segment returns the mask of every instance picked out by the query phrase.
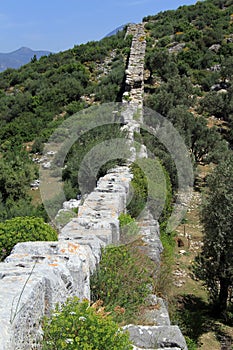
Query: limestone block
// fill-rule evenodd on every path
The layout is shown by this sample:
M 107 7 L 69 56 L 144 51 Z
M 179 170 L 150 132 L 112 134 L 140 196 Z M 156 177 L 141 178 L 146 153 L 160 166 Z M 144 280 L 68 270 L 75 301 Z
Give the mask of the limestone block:
M 59 236 L 59 240 L 62 241 L 71 241 L 75 243 L 76 244 L 77 243 L 81 245 L 85 245 L 90 247 L 97 263 L 99 263 L 101 254 L 101 249 L 105 247 L 106 245 L 103 240 L 100 240 L 95 234 L 87 233 L 82 233 L 79 231 L 71 231 L 67 229 L 64 227 Z
M 145 210 L 142 214 L 142 216 L 139 222 L 140 232 L 140 233 L 142 237 L 142 241 L 145 243 L 140 249 L 146 254 L 154 261 L 155 261 L 157 265 L 160 261 L 160 256 L 163 250 L 163 247 L 160 238 L 160 232 L 159 225 L 158 221 L 153 219 L 153 216 L 148 212 L 150 211 Z
M 146 324 L 156 325 L 159 326 L 170 326 L 170 320 L 167 308 L 163 299 L 161 298 L 156 297 L 156 295 L 151 295 L 147 298 L 147 302 L 150 308 L 144 310 L 146 311 L 143 314 L 143 320 L 144 318 Z
M 96 263 L 95 258 L 89 246 L 82 246 L 69 241 L 65 242 L 32 242 L 18 243 L 14 248 L 11 255 L 6 258 L 6 262 L 11 262 L 23 264 L 29 262 L 37 262 L 38 266 L 42 269 L 48 266 L 54 269 L 54 273 L 64 279 L 64 283 L 72 290 L 73 295 L 76 295 L 81 298 L 85 297 L 89 298 L 90 294 L 89 287 L 89 281 L 90 271 L 94 271 Z
M 9 350 L 15 349 L 20 350 L 37 349 L 37 344 L 41 339 L 42 334 L 41 331 L 40 320 L 44 315 L 49 313 L 50 309 L 58 302 L 64 302 L 70 296 L 74 295 L 74 288 L 75 282 L 68 268 L 63 264 L 46 264 L 44 261 L 36 263 L 32 262 L 18 263 L 19 262 L 0 263 L 0 349 Z M 79 296 L 84 298 L 85 291 Z
M 72 199 L 63 203 L 63 209 L 69 209 L 78 208 L 81 202 L 81 200 Z
M 25 281 L 27 276 L 18 276 L 6 277 L 0 281 L 0 349 L 3 350 L 21 350 L 36 349 L 36 343 L 41 340 L 41 330 L 39 324 L 40 319 L 44 314 L 45 304 L 46 278 L 35 278 L 35 275 L 30 281 L 23 292 L 17 308 L 17 304 L 24 286 Z
M 66 233 L 70 231 L 73 234 L 77 234 L 85 236 L 88 235 L 94 235 L 102 241 L 104 245 L 109 244 L 111 244 L 119 240 L 119 222 L 117 219 L 111 220 L 89 220 L 81 218 L 76 218 L 78 219 L 74 219 L 63 228 L 61 232 L 62 232 L 62 238 L 65 233 Z
M 172 348 L 172 349 L 176 348 L 184 350 L 187 350 L 187 346 L 184 338 L 178 326 L 144 326 L 128 325 L 122 328 L 130 333 L 130 338 L 133 344 L 137 347 L 144 349 Z
M 145 145 L 141 145 L 140 150 L 138 154 L 138 157 L 141 158 L 148 158 L 148 156 L 147 149 Z

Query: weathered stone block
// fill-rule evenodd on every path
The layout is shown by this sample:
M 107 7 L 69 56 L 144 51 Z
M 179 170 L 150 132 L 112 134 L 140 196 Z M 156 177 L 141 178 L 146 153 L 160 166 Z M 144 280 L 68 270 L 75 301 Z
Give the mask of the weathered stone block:
M 176 348 L 184 350 L 187 350 L 187 346 L 184 338 L 178 326 L 144 326 L 128 325 L 123 328 L 128 331 L 130 335 L 130 338 L 133 344 L 137 347 L 144 349 L 172 348 L 172 349 Z

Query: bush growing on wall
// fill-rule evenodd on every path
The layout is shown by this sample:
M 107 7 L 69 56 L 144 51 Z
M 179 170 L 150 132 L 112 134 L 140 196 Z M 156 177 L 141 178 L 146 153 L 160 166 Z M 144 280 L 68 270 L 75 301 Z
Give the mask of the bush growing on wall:
M 98 349 L 105 350 L 129 350 L 133 348 L 130 343 L 128 334 L 122 332 L 104 309 L 99 301 L 90 306 L 88 301 L 79 302 L 77 297 L 68 300 L 61 310 L 60 310 L 58 306 L 50 319 L 46 319 L 44 323 L 44 337 L 42 350 L 61 350 L 65 349 L 74 350 L 94 350 Z
M 93 301 L 101 300 L 103 301 L 107 311 L 115 311 L 114 319 L 118 322 L 130 322 L 135 321 L 140 307 L 145 304 L 145 299 L 151 292 L 151 288 L 153 284 L 152 273 L 153 275 L 154 265 L 149 258 L 139 251 L 138 247 L 136 246 L 137 242 L 133 242 L 133 243 L 126 245 L 114 247 L 108 247 L 103 251 L 101 261 L 97 269 L 91 279 L 91 296 Z
M 133 174 L 133 178 L 131 182 L 132 187 L 134 192 L 133 195 L 134 195 L 132 200 L 131 201 L 127 206 L 127 210 L 130 215 L 134 218 L 136 218 L 144 208 L 147 200 L 147 180 L 141 168 L 135 163 L 134 162 L 131 166 L 131 170 Z
M 33 241 L 52 241 L 57 240 L 57 232 L 49 225 L 44 222 L 42 218 L 28 217 L 16 217 L 7 221 L 0 223 L 0 259 L 2 260 L 9 255 L 14 245 L 20 242 Z

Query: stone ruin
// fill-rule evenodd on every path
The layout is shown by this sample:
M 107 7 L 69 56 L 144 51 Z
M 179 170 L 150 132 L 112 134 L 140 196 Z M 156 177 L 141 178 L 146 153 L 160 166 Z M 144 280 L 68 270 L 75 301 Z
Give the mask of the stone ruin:
M 100 261 L 102 248 L 110 244 L 116 244 L 120 238 L 120 233 L 118 217 L 125 210 L 132 177 L 129 166 L 118 166 L 110 171 L 98 181 L 96 188 L 85 199 L 83 204 L 79 206 L 79 213 L 77 217 L 72 219 L 66 226 L 62 228 L 57 242 L 30 242 L 18 243 L 13 249 L 10 255 L 0 265 L 0 350 L 32 350 L 40 349 L 40 343 L 43 335 L 40 322 L 44 315 L 48 315 L 57 302 L 64 303 L 68 297 L 77 296 L 81 300 L 85 298 L 90 299 L 90 276 Z M 146 316 L 152 326 L 136 325 L 129 325 L 124 328 L 129 332 L 135 350 L 148 349 L 187 350 L 185 340 L 179 328 L 171 325 L 166 305 L 161 298 L 151 295 L 149 301 L 151 306 L 157 306 L 148 311 Z M 136 151 L 133 146 L 133 132 L 139 128 L 139 124 L 134 119 L 135 109 L 132 105 L 137 104 L 139 112 L 139 119 L 142 119 L 144 58 L 146 45 L 143 23 L 138 25 L 131 25 L 128 29 L 128 34 L 133 34 L 133 38 L 128 68 L 126 72 L 126 86 L 127 98 L 122 97 L 128 105 L 123 117 L 132 146 L 133 156 L 130 162 L 135 159 Z M 144 242 L 145 253 L 158 265 L 163 247 L 159 236 L 159 225 L 147 210 L 139 221 L 140 233 Z M 145 158 L 147 154 L 145 147 L 140 153 Z

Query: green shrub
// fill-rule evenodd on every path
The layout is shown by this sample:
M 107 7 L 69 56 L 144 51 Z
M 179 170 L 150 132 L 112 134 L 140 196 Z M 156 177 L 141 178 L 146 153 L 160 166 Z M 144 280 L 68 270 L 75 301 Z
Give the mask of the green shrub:
M 42 218 L 28 217 L 16 217 L 7 221 L 0 223 L 0 258 L 2 259 L 9 255 L 14 245 L 20 242 L 33 241 L 52 241 L 57 240 L 57 233 L 50 225 L 45 223 Z
M 121 213 L 119 217 L 119 221 L 120 225 L 121 228 L 125 226 L 135 222 L 135 219 L 131 217 L 131 215 L 130 214 L 122 213 Z
M 193 340 L 187 336 L 185 338 L 188 349 L 189 350 L 197 350 L 198 348 L 197 343 Z
M 75 350 L 77 349 L 82 350 L 106 350 L 128 350 L 132 349 L 132 345 L 130 343 L 128 334 L 122 332 L 117 325 L 105 311 L 100 302 L 98 302 L 89 307 L 88 301 L 79 302 L 78 298 L 74 298 L 68 300 L 60 311 L 58 305 L 50 320 L 46 319 L 43 326 L 44 333 L 44 337 L 42 350 L 60 350 L 64 349 Z
M 122 243 L 126 243 L 133 240 L 138 238 L 139 230 L 139 228 L 135 219 L 130 216 L 132 215 L 125 213 L 121 213 L 118 219 L 119 219 L 120 227 L 120 239 Z
M 131 185 L 133 189 L 133 197 L 129 204 L 127 205 L 127 209 L 130 215 L 135 218 L 139 215 L 144 208 L 146 204 L 147 200 L 147 180 L 141 168 L 135 163 L 134 162 L 131 166 L 131 170 L 133 174 L 133 178 L 131 182 Z
M 163 251 L 161 255 L 161 261 L 156 275 L 156 279 L 155 284 L 156 294 L 159 294 L 166 298 L 170 291 L 172 287 L 173 278 L 172 271 L 173 266 L 174 262 L 174 256 L 175 244 L 174 233 L 167 233 L 165 229 L 166 229 L 166 222 L 165 225 L 160 225 L 160 237 L 163 247 Z
M 130 322 L 135 321 L 140 307 L 145 304 L 145 299 L 151 292 L 151 286 L 153 282 L 152 275 L 154 267 L 150 259 L 145 254 L 141 253 L 134 242 L 134 244 L 115 247 L 107 247 L 103 252 L 100 264 L 91 279 L 91 283 L 92 301 L 101 300 L 103 301 L 107 311 L 119 310 L 120 312 L 114 318 L 119 322 Z

